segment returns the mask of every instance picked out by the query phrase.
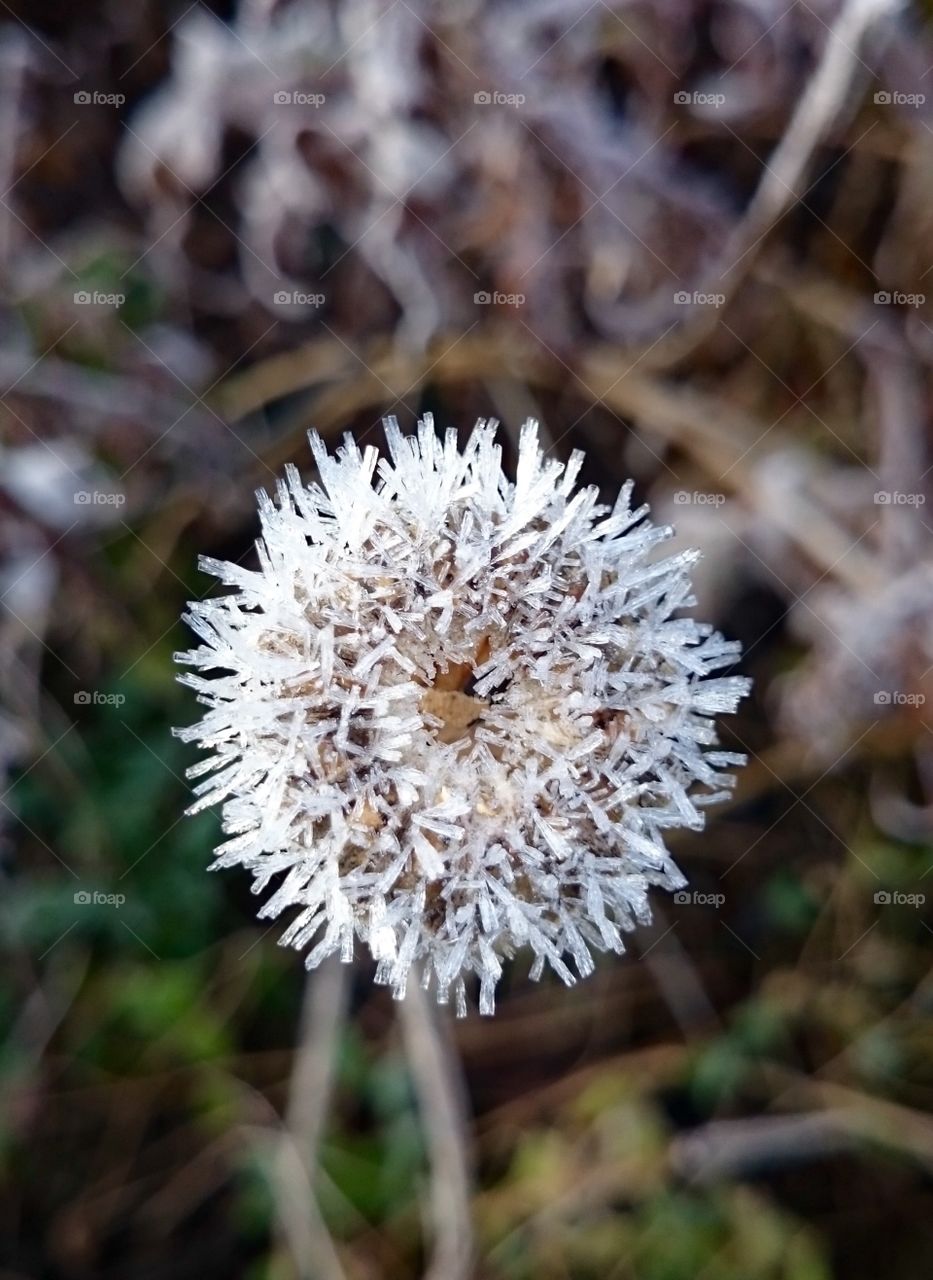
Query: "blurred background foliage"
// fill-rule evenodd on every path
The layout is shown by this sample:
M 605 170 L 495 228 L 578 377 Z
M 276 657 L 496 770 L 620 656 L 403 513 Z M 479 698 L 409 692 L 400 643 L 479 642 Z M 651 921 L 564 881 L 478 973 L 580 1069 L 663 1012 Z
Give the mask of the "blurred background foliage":
M 273 1164 L 296 1066 L 306 975 L 298 958 L 277 948 L 242 878 L 207 875 L 217 818 L 182 819 L 190 754 L 169 733 L 196 713 L 172 675 L 184 602 L 205 592 L 198 553 L 250 562 L 256 530 L 253 493 L 293 460 L 308 473 L 307 427 L 379 441 L 383 412 L 468 427 L 477 415 L 501 417 L 508 453 L 524 416 L 538 416 L 554 453 L 587 450 L 584 478 L 611 498 L 624 478 L 705 555 L 698 578 L 699 607 L 744 646 L 756 693 L 723 738 L 751 755 L 734 801 L 674 847 L 697 898 L 657 901 L 655 925 L 573 991 L 510 966 L 494 1021 L 471 1016 L 450 1028 L 473 1114 L 475 1275 L 486 1280 L 921 1280 L 933 1253 L 933 989 L 930 982 L 933 603 L 929 486 L 933 301 L 933 60 L 926 13 L 878 0 L 710 1 L 346 0 L 341 3 L 11 3 L 0 13 L 0 381 L 0 833 L 2 976 L 0 1275 L 11 1280 L 318 1276 L 295 1249 Z M 347 1279 L 422 1274 L 431 1170 L 409 1062 L 391 1001 L 358 956 L 320 1151 L 315 1194 Z

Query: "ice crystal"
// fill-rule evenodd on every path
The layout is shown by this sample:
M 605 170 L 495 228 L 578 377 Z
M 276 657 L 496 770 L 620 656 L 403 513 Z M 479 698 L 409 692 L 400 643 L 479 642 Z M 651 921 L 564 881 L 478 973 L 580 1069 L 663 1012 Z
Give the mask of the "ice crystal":
M 347 438 L 335 458 L 311 435 L 320 482 L 305 486 L 292 466 L 273 499 L 261 492 L 257 571 L 205 558 L 201 566 L 232 591 L 191 605 L 186 619 L 203 643 L 177 659 L 194 670 L 181 676 L 209 709 L 200 722 L 178 732 L 213 752 L 189 772 L 200 777 L 193 812 L 222 801 L 224 833 L 214 866 L 243 865 L 253 873 L 255 893 L 277 883 L 259 916 L 299 908 L 281 941 L 308 951 L 308 968 L 336 950 L 347 961 L 359 936 L 377 961 L 377 978 L 401 998 L 416 961 L 443 1003 L 453 991 L 459 1012 L 465 1012 L 465 975 L 478 974 L 481 1012 L 492 1012 L 503 960 L 528 947 L 535 979 L 548 963 L 567 984 L 593 971 L 592 950 L 623 952 L 623 933 L 649 921 L 648 886 L 675 889 L 686 883 L 663 843 L 667 828 L 703 826 L 702 808 L 729 793 L 729 769 L 744 757 L 715 749 L 714 715 L 734 710 L 749 682 L 708 674 L 735 661 L 737 646 L 688 616 L 694 551 L 659 559 L 652 553 L 671 533 L 632 508 L 629 482 L 610 510 L 593 487 L 574 490 L 583 455 L 575 452 L 566 465 L 543 457 L 533 421 L 522 429 L 514 484 L 505 476 L 494 423 L 479 422 L 461 452 L 453 430 L 441 440 L 426 417 L 414 437 L 403 437 L 394 419 L 386 423 L 389 459 Z

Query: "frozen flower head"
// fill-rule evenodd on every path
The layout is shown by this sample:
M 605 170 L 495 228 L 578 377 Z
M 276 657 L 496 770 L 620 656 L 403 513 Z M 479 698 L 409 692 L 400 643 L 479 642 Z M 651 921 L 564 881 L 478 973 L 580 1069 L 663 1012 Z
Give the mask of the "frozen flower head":
M 178 658 L 197 672 L 182 676 L 208 708 L 201 722 L 180 732 L 213 753 L 190 772 L 202 776 L 194 811 L 222 800 L 225 833 L 215 865 L 248 867 L 257 893 L 276 886 L 259 915 L 298 910 L 281 941 L 309 950 L 309 968 L 336 950 L 348 961 L 359 936 L 378 962 L 377 977 L 401 997 L 414 962 L 444 1002 L 453 989 L 459 1012 L 465 1011 L 465 974 L 479 976 L 481 1012 L 491 1012 L 503 958 L 530 948 L 533 978 L 548 964 L 569 984 L 593 970 L 592 949 L 623 952 L 622 934 L 649 920 L 648 886 L 675 889 L 686 883 L 664 847 L 666 829 L 703 826 L 702 806 L 723 797 L 731 780 L 723 770 L 743 757 L 715 750 L 714 714 L 733 711 L 749 682 L 708 674 L 734 661 L 738 647 L 680 612 L 693 603 L 689 575 L 696 552 L 659 559 L 652 553 L 671 534 L 631 509 L 628 483 L 610 510 L 592 488 L 573 491 L 582 454 L 564 464 L 543 458 L 533 422 L 521 434 L 514 484 L 505 476 L 494 423 L 478 423 L 461 453 L 453 430 L 441 442 L 427 417 L 409 439 L 387 421 L 388 459 L 347 439 L 335 459 L 311 436 L 320 482 L 306 487 L 292 467 L 273 500 L 262 494 L 258 570 L 205 559 L 202 567 L 233 590 L 192 605 L 186 619 L 203 643 Z

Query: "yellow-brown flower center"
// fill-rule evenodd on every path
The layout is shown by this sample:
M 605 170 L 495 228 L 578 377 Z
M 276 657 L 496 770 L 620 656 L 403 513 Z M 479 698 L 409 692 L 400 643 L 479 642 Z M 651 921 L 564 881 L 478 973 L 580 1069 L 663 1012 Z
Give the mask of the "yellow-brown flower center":
M 471 729 L 480 719 L 484 710 L 490 705 L 489 701 L 472 693 L 472 685 L 475 674 L 475 667 L 486 661 L 490 652 L 489 640 L 485 636 L 477 647 L 473 663 L 465 662 L 451 663 L 446 670 L 437 672 L 432 686 L 421 696 L 421 710 L 443 722 L 436 735 L 442 743 L 450 743 L 471 737 Z

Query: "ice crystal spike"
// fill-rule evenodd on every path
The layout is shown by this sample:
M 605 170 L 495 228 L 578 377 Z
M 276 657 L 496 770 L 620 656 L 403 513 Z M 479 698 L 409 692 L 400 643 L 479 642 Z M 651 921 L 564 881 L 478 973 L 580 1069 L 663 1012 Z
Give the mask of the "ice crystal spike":
M 273 500 L 261 494 L 258 571 L 207 559 L 201 566 L 229 588 L 227 595 L 191 604 L 186 619 L 202 643 L 177 657 L 206 712 L 200 722 L 177 732 L 213 752 L 193 769 L 197 809 L 221 802 L 226 840 L 216 851 L 215 866 L 244 865 L 258 893 L 275 884 L 260 914 L 296 910 L 282 942 L 307 950 L 309 968 L 334 951 L 349 961 L 358 936 L 377 962 L 377 978 L 402 997 L 412 964 L 421 964 L 439 999 L 465 1009 L 464 979 L 478 975 L 481 1012 L 491 1013 L 503 959 L 530 948 L 534 978 L 549 964 L 567 984 L 592 972 L 592 950 L 623 952 L 623 934 L 649 919 L 648 886 L 676 889 L 685 883 L 663 843 L 667 828 L 703 826 L 703 805 L 722 798 L 742 757 L 715 750 L 714 715 L 734 711 L 749 681 L 709 674 L 734 662 L 738 648 L 681 612 L 691 604 L 691 553 L 658 559 L 654 548 L 671 535 L 631 509 L 629 484 L 610 510 L 591 488 L 573 491 L 580 455 L 565 466 L 543 457 L 533 421 L 522 429 L 514 484 L 504 474 L 495 423 L 479 422 L 461 452 L 452 431 L 440 440 L 427 416 L 411 438 L 387 421 L 388 459 L 347 439 L 334 458 L 312 434 L 319 481 L 305 487 L 292 467 Z

